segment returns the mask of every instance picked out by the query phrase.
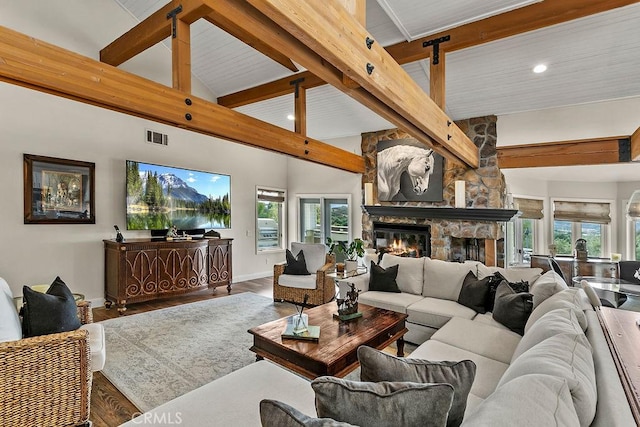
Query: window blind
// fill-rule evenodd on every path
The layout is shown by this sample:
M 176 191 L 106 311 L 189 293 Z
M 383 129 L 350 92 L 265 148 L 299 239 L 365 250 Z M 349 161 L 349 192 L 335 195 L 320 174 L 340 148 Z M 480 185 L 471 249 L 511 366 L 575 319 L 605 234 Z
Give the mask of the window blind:
M 608 224 L 611 222 L 610 213 L 610 203 L 584 202 L 560 201 L 554 201 L 554 220 L 564 221 L 581 222 Z
M 514 207 L 522 213 L 518 218 L 529 219 L 543 219 L 543 201 L 536 199 L 531 199 L 514 197 L 513 199 Z
M 258 201 L 283 203 L 285 200 L 285 195 L 284 191 L 261 189 L 257 189 L 257 197 Z

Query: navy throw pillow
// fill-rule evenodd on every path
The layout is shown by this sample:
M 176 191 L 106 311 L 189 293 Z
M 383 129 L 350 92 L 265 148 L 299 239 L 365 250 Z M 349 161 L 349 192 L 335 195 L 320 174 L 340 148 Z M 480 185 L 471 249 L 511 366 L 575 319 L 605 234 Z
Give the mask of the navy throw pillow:
M 369 291 L 376 291 L 400 293 L 396 280 L 398 272 L 399 265 L 390 266 L 386 269 L 378 265 L 371 261 Z
M 71 331 L 79 328 L 81 324 L 77 314 L 77 306 L 72 293 L 64 282 L 57 276 L 45 294 L 33 290 L 28 286 L 23 287 L 24 308 L 23 315 L 23 337 L 29 337 Z
M 310 272 L 307 270 L 306 263 L 303 251 L 301 250 L 295 258 L 288 248 L 286 251 L 286 265 L 284 270 L 284 274 L 293 275 L 310 275 Z

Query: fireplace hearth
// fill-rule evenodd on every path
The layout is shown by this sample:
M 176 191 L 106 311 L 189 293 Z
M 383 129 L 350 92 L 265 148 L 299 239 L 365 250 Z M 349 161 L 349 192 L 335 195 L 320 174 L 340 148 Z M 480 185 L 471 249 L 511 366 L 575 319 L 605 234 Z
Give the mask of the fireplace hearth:
M 374 237 L 373 241 L 374 247 L 378 252 L 390 253 L 394 255 L 419 258 L 431 255 L 431 237 L 429 225 L 420 225 L 381 223 L 374 223 L 373 231 Z

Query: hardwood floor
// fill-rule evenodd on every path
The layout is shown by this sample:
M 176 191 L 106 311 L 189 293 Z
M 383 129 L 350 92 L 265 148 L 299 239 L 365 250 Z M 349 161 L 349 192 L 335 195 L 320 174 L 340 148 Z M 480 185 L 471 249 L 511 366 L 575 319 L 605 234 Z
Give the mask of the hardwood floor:
M 114 427 L 128 421 L 134 416 L 141 412 L 107 380 L 102 373 L 98 372 L 93 375 L 93 381 L 91 401 L 90 419 L 95 427 Z M 183 304 L 209 299 L 229 296 L 225 288 L 218 288 L 214 294 L 209 289 L 181 296 L 166 299 L 135 304 L 128 306 L 125 315 L 130 315 Z M 271 277 L 267 277 L 233 284 L 231 295 L 246 292 L 251 292 L 271 298 L 273 290 Z M 110 310 L 103 307 L 93 309 L 94 322 L 119 317 L 114 305 Z M 277 304 L 278 309 L 282 311 L 282 317 L 296 312 L 294 306 L 290 304 Z

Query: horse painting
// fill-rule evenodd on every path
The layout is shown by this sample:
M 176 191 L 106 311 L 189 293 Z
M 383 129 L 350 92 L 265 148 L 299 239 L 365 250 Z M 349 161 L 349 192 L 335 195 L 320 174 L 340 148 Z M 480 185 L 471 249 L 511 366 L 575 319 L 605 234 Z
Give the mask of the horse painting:
M 382 201 L 391 201 L 401 188 L 401 176 L 405 171 L 409 175 L 411 182 L 413 192 L 417 195 L 421 195 L 426 192 L 429 186 L 430 177 L 434 169 L 434 161 L 433 150 L 409 145 L 395 145 L 379 151 L 377 155 L 378 183 L 378 198 Z

